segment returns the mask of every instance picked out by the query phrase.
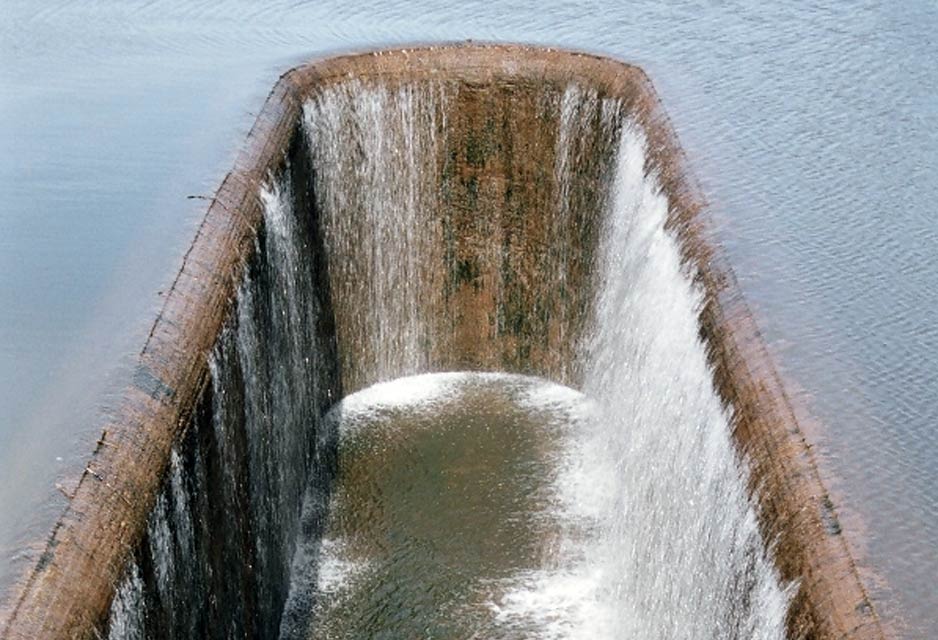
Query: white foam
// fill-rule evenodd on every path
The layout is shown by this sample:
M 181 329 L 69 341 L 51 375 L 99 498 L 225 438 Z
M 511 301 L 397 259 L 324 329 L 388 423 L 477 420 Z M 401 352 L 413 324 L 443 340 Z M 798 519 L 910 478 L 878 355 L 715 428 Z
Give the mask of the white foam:
M 318 568 L 317 589 L 322 594 L 336 593 L 356 577 L 367 571 L 369 563 L 350 559 L 343 544 L 339 541 L 331 538 L 327 538 L 322 541 Z
M 411 408 L 441 402 L 451 397 L 470 374 L 462 373 L 431 373 L 406 377 L 378 383 L 346 397 L 337 405 L 343 414 L 372 412 L 378 409 L 399 408 Z
M 620 144 L 614 192 L 602 255 L 603 281 L 597 303 L 596 328 L 586 346 L 587 363 L 584 387 L 591 398 L 562 387 L 541 385 L 526 392 L 526 403 L 567 410 L 572 419 L 556 477 L 553 517 L 564 532 L 542 570 L 517 576 L 506 582 L 501 596 L 490 603 L 498 623 L 512 627 L 535 624 L 539 637 L 571 639 L 636 637 L 646 639 L 738 637 L 778 640 L 783 639 L 789 590 L 781 584 L 758 532 L 755 513 L 746 491 L 745 470 L 734 453 L 727 416 L 713 388 L 712 377 L 697 330 L 701 295 L 681 262 L 678 241 L 664 228 L 669 206 L 653 175 L 645 172 L 645 139 L 639 131 L 625 126 Z M 737 593 L 739 584 L 751 584 L 746 594 Z
M 600 579 L 579 567 L 580 571 L 559 569 L 551 572 L 545 571 L 523 577 L 501 597 L 498 603 L 492 602 L 488 604 L 496 614 L 496 624 L 505 628 L 530 626 L 534 621 L 538 637 L 547 640 L 562 640 L 608 638 L 614 637 L 608 609 L 597 594 Z

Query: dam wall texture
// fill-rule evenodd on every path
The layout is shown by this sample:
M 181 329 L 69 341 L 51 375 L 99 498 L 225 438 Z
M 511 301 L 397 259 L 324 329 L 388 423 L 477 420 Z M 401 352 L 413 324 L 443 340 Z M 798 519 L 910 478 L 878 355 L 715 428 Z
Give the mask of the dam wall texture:
M 730 269 L 709 232 L 704 204 L 648 78 L 639 68 L 592 55 L 523 46 L 466 44 L 347 55 L 301 65 L 280 78 L 249 136 L 247 146 L 212 201 L 143 350 L 119 412 L 105 426 L 81 482 L 0 627 L 3 638 L 273 637 L 291 631 L 286 609 L 298 537 L 316 538 L 328 500 L 336 440 L 322 416 L 340 398 L 377 382 L 420 372 L 461 370 L 504 371 L 539 376 L 589 392 L 609 392 L 608 371 L 641 367 L 655 348 L 634 349 L 635 362 L 604 362 L 605 342 L 627 332 L 635 344 L 668 344 L 668 334 L 655 335 L 648 318 L 686 311 L 720 404 L 743 470 L 736 474 L 748 493 L 726 517 L 731 531 L 723 548 L 742 555 L 710 594 L 699 586 L 674 596 L 716 637 L 758 638 L 760 608 L 780 603 L 785 634 L 792 638 L 883 638 L 887 635 L 869 599 L 803 434 Z M 651 310 L 665 282 L 646 273 L 655 260 L 672 267 L 686 291 L 687 308 Z M 706 538 L 717 515 L 694 518 Z M 623 211 L 623 229 L 611 224 L 605 211 Z M 674 245 L 674 265 L 661 251 Z M 753 513 L 753 533 L 740 523 Z

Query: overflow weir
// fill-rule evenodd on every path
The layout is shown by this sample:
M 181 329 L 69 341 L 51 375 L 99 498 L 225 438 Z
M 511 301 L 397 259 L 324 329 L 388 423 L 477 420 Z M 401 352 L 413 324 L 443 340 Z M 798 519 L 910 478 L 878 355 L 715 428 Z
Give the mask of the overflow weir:
M 583 391 L 606 417 L 595 455 L 622 480 L 605 498 L 600 537 L 620 545 L 597 591 L 611 597 L 610 637 L 878 639 L 888 637 L 870 601 L 786 394 L 727 264 L 711 236 L 703 204 L 655 91 L 640 68 L 588 54 L 525 46 L 468 43 L 339 56 L 298 66 L 279 79 L 248 137 L 246 147 L 216 193 L 146 342 L 118 413 L 110 418 L 73 497 L 0 624 L 3 638 L 292 638 L 291 569 L 298 550 L 321 535 L 322 517 L 310 513 L 310 490 L 326 505 L 335 470 L 335 426 L 323 417 L 340 399 L 379 382 L 425 372 L 494 371 L 536 376 Z

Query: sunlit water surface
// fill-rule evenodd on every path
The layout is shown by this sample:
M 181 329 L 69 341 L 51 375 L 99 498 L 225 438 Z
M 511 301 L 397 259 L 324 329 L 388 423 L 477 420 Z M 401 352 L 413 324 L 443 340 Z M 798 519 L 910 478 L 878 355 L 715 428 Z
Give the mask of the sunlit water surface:
M 938 305 L 932 291 L 938 280 L 938 234 L 934 220 L 938 158 L 938 8 L 933 2 L 879 2 L 756 6 L 745 3 L 440 2 L 282 3 L 216 2 L 28 2 L 5 0 L 0 21 L 0 489 L 0 584 L 34 561 L 36 544 L 65 503 L 60 491 L 73 487 L 97 433 L 95 416 L 109 407 L 124 368 L 137 351 L 205 206 L 201 197 L 214 191 L 277 74 L 314 54 L 403 42 L 470 38 L 535 42 L 598 50 L 645 66 L 657 86 L 704 190 L 733 264 L 799 405 L 818 419 L 812 435 L 864 563 L 881 577 L 875 596 L 887 611 L 904 617 L 909 637 L 938 636 L 938 590 L 938 436 L 934 381 L 938 376 Z

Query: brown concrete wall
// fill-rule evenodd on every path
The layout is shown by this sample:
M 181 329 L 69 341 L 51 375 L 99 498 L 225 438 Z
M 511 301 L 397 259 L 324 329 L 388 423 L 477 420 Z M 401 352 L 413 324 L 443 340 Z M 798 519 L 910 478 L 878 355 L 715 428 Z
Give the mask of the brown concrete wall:
M 402 83 L 444 93 L 439 121 L 446 120 L 434 158 L 422 168 L 431 174 L 432 189 L 439 191 L 439 198 L 425 204 L 433 209 L 423 220 L 418 291 L 410 293 L 421 305 L 421 323 L 429 327 L 417 359 L 420 371 L 499 370 L 538 375 L 578 386 L 577 341 L 590 317 L 594 290 L 593 258 L 604 208 L 608 175 L 614 168 L 618 132 L 590 129 L 569 143 L 575 147 L 568 169 L 568 206 L 561 207 L 556 172 L 557 110 L 572 70 L 558 67 L 565 75 L 507 73 L 497 66 L 506 62 L 499 55 L 483 58 L 454 56 L 451 49 L 345 60 L 333 69 L 334 60 L 300 71 L 300 81 L 311 96 L 347 81 L 347 63 L 354 66 L 355 90 L 373 85 L 394 90 Z M 362 310 L 381 304 L 383 324 L 404 324 L 394 309 L 409 293 L 395 288 L 387 299 L 376 300 L 374 291 L 360 285 L 363 279 L 381 277 L 344 266 L 366 264 L 370 243 L 363 241 L 332 246 L 326 257 L 333 274 L 331 286 L 344 390 L 349 394 L 385 378 L 411 373 L 398 345 L 369 345 L 368 335 L 377 329 Z M 365 239 L 373 222 L 352 204 L 343 214 L 341 237 Z M 407 62 L 407 73 L 390 76 L 384 64 L 396 65 Z M 393 365 L 389 371 L 376 368 L 372 362 L 389 354 Z M 354 148 L 353 166 L 367 161 Z M 325 218 L 325 227 L 338 224 Z
M 597 139 L 578 140 L 585 153 L 570 196 L 577 205 L 561 217 L 556 212 L 553 164 L 556 133 L 545 114 L 544 93 L 559 93 L 571 81 L 619 101 L 646 132 L 651 150 L 650 167 L 659 173 L 670 202 L 669 225 L 681 239 L 685 259 L 697 265 L 707 296 L 700 330 L 707 343 L 720 394 L 734 409 L 736 442 L 752 463 L 752 486 L 758 486 L 763 529 L 768 540 L 776 541 L 777 564 L 784 579 L 801 581 L 788 621 L 792 638 L 884 638 L 795 416 L 730 270 L 708 232 L 705 210 L 670 126 L 647 77 L 638 68 L 591 55 L 508 45 L 457 45 L 344 56 L 311 63 L 288 72 L 276 85 L 235 167 L 219 189 L 144 348 L 119 417 L 108 426 L 69 507 L 51 535 L 43 558 L 29 575 L 2 629 L 4 639 L 90 637 L 105 618 L 115 585 L 142 535 L 167 465 L 170 448 L 187 426 L 208 379 L 207 357 L 232 306 L 232 296 L 262 218 L 257 197 L 259 184 L 271 172 L 283 171 L 290 148 L 296 149 L 301 102 L 319 90 L 354 77 L 363 82 L 392 84 L 434 78 L 458 84 L 438 164 L 442 185 L 440 271 L 427 281 L 427 317 L 437 324 L 424 356 L 425 369 L 497 369 L 537 374 L 575 385 L 579 378 L 575 346 L 588 318 L 593 291 L 593 257 L 605 176 L 613 150 Z M 333 304 L 322 330 L 335 333 L 341 387 L 349 392 L 375 381 L 366 356 L 354 350 L 366 329 L 355 312 L 365 302 L 338 280 L 332 282 Z M 543 277 L 546 265 L 558 250 L 568 256 L 563 277 Z M 296 205 L 316 215 L 310 202 Z

